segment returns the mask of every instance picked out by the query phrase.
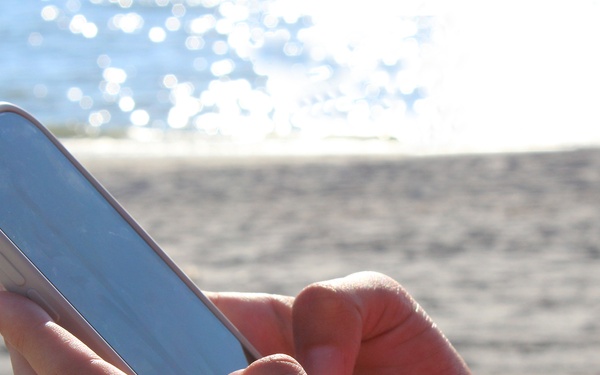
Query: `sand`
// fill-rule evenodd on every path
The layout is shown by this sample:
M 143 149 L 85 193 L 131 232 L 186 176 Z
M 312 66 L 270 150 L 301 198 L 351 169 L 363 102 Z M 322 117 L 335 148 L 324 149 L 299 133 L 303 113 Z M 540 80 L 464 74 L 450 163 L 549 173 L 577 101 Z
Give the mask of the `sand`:
M 88 158 L 83 160 L 90 170 L 203 289 L 271 292 L 293 295 L 309 283 L 364 270 L 382 271 L 400 281 L 421 303 L 478 374 L 600 374 L 600 165 L 600 150 L 583 150 L 567 152 L 406 158 L 397 156 L 326 157 L 186 158 Z M 1 374 L 10 374 L 6 355 L 3 351 Z

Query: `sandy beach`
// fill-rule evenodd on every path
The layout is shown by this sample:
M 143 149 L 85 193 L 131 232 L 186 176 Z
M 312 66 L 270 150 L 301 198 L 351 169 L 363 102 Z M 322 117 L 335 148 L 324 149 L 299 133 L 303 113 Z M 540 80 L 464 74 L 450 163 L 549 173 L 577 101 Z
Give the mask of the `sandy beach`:
M 478 374 L 600 374 L 600 215 L 600 149 L 564 152 L 428 157 L 375 156 L 208 158 L 84 158 L 83 163 L 203 289 L 294 294 L 311 282 L 342 276 L 362 269 L 384 272 L 401 282 L 425 308 Z M 5 349 L 2 348 L 0 375 L 11 373 Z

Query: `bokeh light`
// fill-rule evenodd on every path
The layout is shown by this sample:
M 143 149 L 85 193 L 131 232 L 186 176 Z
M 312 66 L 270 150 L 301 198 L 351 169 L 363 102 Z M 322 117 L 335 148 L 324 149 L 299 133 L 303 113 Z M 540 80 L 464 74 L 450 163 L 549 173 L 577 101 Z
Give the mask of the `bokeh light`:
M 54 123 L 82 122 L 100 130 L 141 124 L 164 131 L 185 130 L 212 137 L 248 136 L 255 140 L 261 137 L 342 137 L 391 139 L 411 145 L 465 143 L 509 141 L 527 133 L 530 138 L 560 138 L 566 127 L 548 124 L 543 131 L 519 128 L 516 121 L 566 123 L 574 116 L 579 122 L 581 131 L 599 117 L 592 109 L 599 95 L 584 91 L 600 82 L 597 56 L 590 47 L 600 38 L 600 6 L 591 0 L 568 7 L 536 0 L 524 7 L 513 1 L 501 6 L 489 7 L 467 0 L 452 5 L 436 1 L 399 2 L 392 0 L 375 0 L 370 3 L 335 0 L 265 0 L 258 2 L 222 0 L 55 0 L 43 2 L 22 28 L 24 45 L 29 58 L 13 64 L 12 70 L 32 72 L 17 91 L 30 93 L 32 104 L 44 99 L 44 108 L 61 108 L 57 111 L 41 110 Z M 493 137 L 484 137 L 483 119 L 498 129 Z M 68 112 L 68 118 L 57 117 Z
M 165 31 L 162 27 L 153 27 L 149 30 L 148 34 L 149 38 L 152 42 L 158 43 L 162 42 L 166 39 L 166 35 L 167 35 Z
M 93 127 L 116 126 L 138 125 L 163 124 L 172 129 L 201 129 L 209 135 L 229 135 L 256 132 L 260 137 L 298 134 L 324 119 L 343 119 L 354 124 L 346 130 L 358 127 L 358 119 L 372 121 L 375 114 L 398 106 L 389 103 L 404 102 L 403 95 L 412 95 L 420 84 L 412 72 L 400 74 L 405 66 L 419 64 L 407 62 L 417 56 L 421 47 L 429 41 L 417 33 L 431 27 L 423 19 L 412 15 L 394 14 L 391 18 L 378 13 L 377 20 L 369 20 L 358 7 L 335 1 L 321 4 L 312 1 L 301 3 L 283 0 L 272 0 L 256 3 L 221 0 L 170 1 L 166 0 L 95 0 L 87 4 L 73 0 L 42 6 L 40 14 L 43 21 L 56 23 L 59 33 L 65 29 L 72 34 L 96 39 L 100 46 L 94 61 L 100 69 L 97 86 L 98 92 L 82 83 L 67 89 L 69 100 L 90 111 L 86 119 Z M 332 20 L 322 8 L 338 9 L 342 6 L 351 16 L 335 21 L 335 27 L 328 27 Z M 43 47 L 44 34 L 38 32 L 30 34 L 29 45 Z M 406 53 L 396 50 L 409 38 L 418 46 Z M 359 28 L 362 36 L 348 30 L 356 20 L 358 24 L 376 22 Z M 382 33 L 395 33 L 394 42 L 379 37 Z M 210 118 L 221 118 L 214 125 L 205 123 Z M 248 125 L 225 125 L 230 120 Z M 146 35 L 146 41 L 137 36 Z

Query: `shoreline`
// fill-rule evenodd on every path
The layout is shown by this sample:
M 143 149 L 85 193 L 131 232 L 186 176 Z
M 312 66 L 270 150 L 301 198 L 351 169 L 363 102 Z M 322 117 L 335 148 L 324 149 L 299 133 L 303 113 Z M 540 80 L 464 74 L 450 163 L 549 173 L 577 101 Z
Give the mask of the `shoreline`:
M 59 138 L 60 142 L 71 152 L 79 157 L 104 159 L 119 158 L 149 158 L 153 159 L 176 158 L 202 158 L 206 159 L 223 158 L 293 158 L 330 157 L 334 156 L 345 157 L 389 157 L 400 158 L 511 154 L 545 153 L 564 152 L 600 148 L 598 144 L 538 144 L 488 147 L 464 144 L 449 145 L 421 144 L 404 144 L 396 140 L 348 138 L 304 139 L 297 138 L 287 139 L 269 139 L 251 142 L 237 142 L 233 140 L 214 141 L 203 137 L 181 134 L 167 136 L 163 134 L 146 137 L 111 138 L 107 137 L 95 138 Z

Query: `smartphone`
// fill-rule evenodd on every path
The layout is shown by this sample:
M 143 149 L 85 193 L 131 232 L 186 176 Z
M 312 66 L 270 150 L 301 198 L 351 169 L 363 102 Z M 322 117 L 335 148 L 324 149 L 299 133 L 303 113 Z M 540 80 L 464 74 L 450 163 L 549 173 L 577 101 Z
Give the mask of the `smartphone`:
M 0 282 L 6 289 L 26 296 L 38 303 L 61 325 L 74 334 L 101 356 L 127 373 L 145 375 L 226 374 L 244 367 L 260 356 L 254 348 L 101 185 L 75 159 L 47 129 L 22 109 L 7 103 L 0 103 Z

